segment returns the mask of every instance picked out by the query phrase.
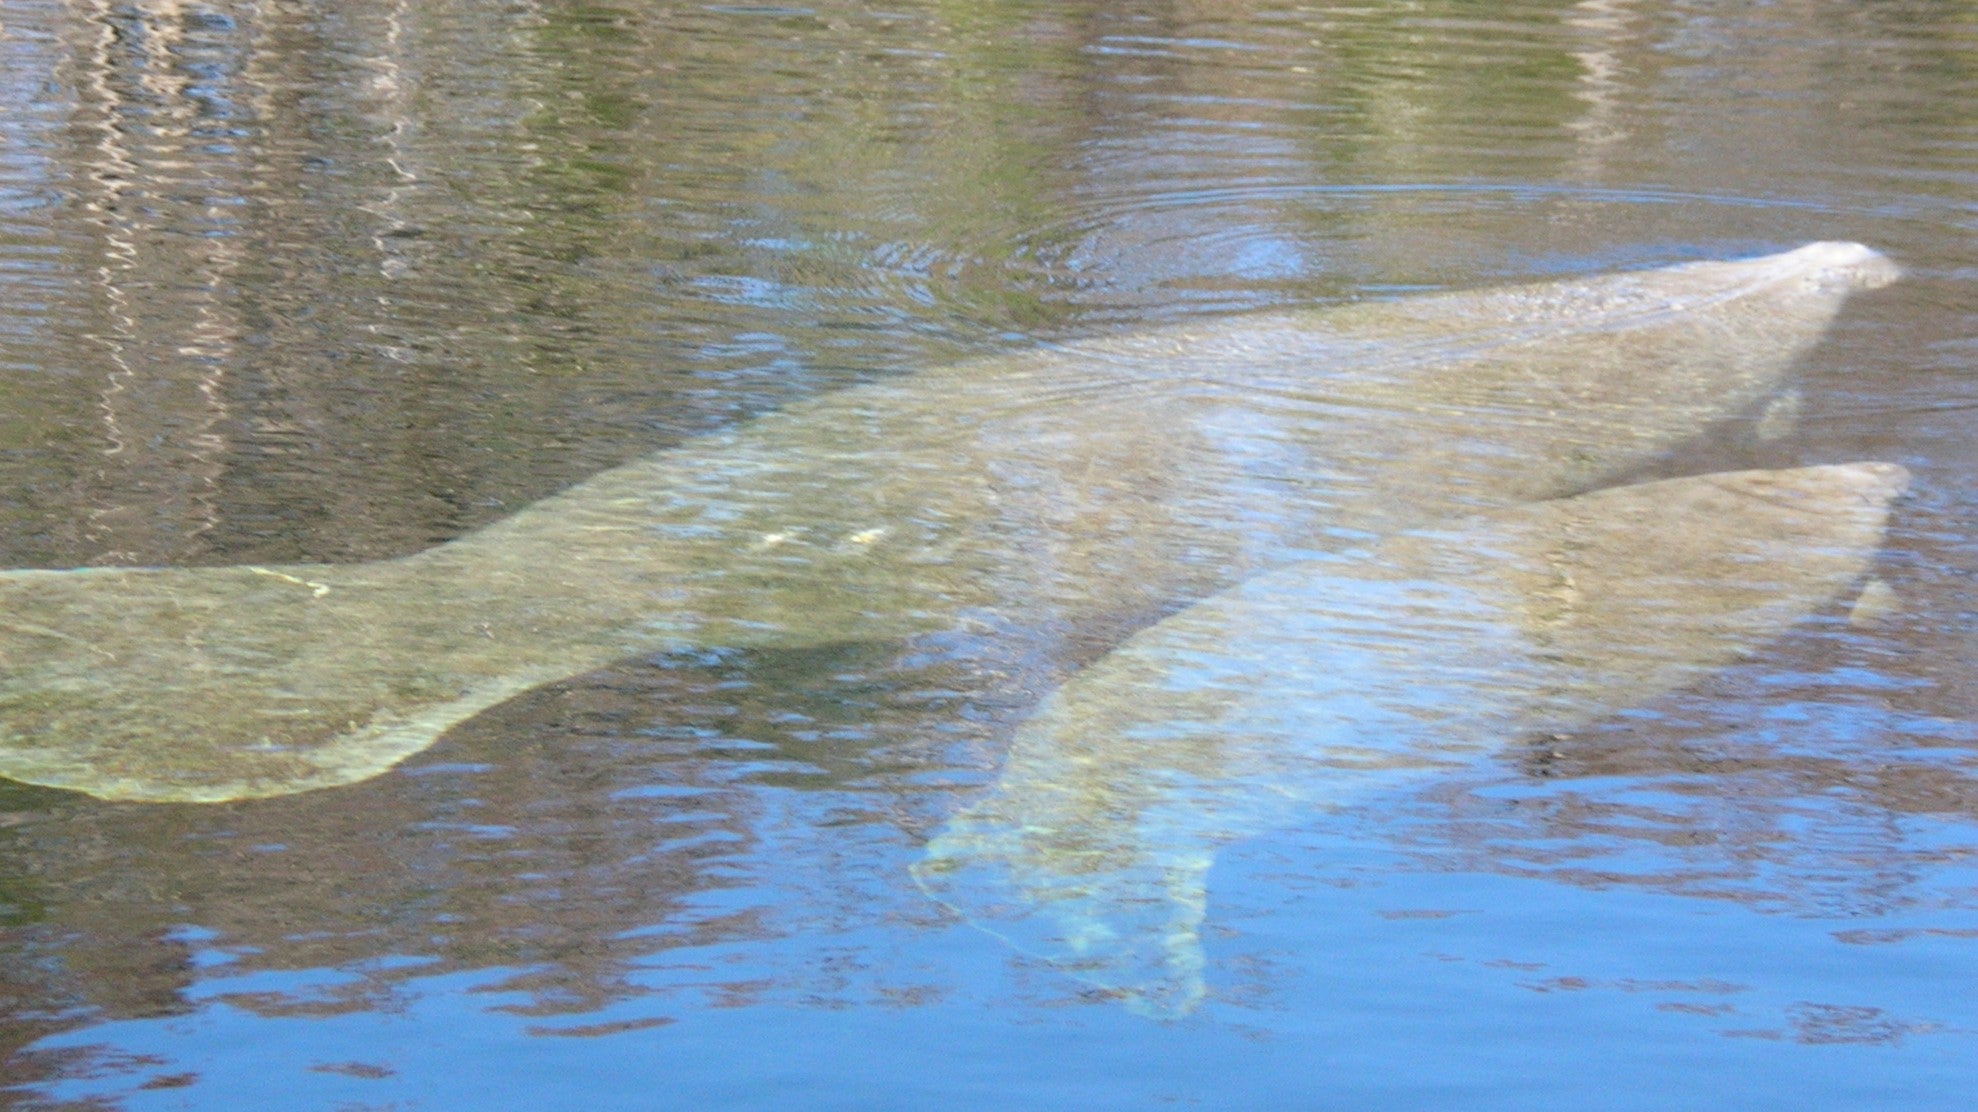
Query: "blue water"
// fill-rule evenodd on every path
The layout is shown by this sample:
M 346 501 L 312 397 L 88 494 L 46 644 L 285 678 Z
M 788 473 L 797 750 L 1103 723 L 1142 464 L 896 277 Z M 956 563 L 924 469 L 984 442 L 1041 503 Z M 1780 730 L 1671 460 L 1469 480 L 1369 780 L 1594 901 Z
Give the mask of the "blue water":
M 1210 944 L 1218 996 L 1187 1020 L 1162 1023 L 1087 1001 L 1048 970 L 1009 961 L 968 928 L 865 924 L 772 946 L 684 947 L 628 975 L 641 996 L 570 1020 L 527 1017 L 529 995 L 502 987 L 526 966 L 406 978 L 388 1000 L 355 1014 L 266 1016 L 237 1002 L 248 993 L 322 998 L 353 979 L 310 972 L 232 977 L 210 965 L 188 1017 L 114 1022 L 43 1042 L 42 1051 L 110 1044 L 127 1064 L 110 1079 L 64 1081 L 43 1091 L 63 1099 L 124 1093 L 128 1107 L 337 1106 L 342 1102 L 411 1101 L 434 1107 L 762 1107 L 793 1100 L 815 1108 L 1025 1107 L 1038 1109 L 1184 1107 L 1444 1108 L 1962 1108 L 1974 1071 L 1968 1040 L 1978 1013 L 1965 987 L 1978 914 L 1913 914 L 1861 919 L 1759 914 L 1726 902 L 1434 869 L 1346 839 L 1262 840 L 1225 855 L 1216 866 L 1219 936 Z M 131 1092 L 132 1081 L 197 1077 L 196 1089 Z M 224 953 L 194 949 L 195 962 L 225 961 Z

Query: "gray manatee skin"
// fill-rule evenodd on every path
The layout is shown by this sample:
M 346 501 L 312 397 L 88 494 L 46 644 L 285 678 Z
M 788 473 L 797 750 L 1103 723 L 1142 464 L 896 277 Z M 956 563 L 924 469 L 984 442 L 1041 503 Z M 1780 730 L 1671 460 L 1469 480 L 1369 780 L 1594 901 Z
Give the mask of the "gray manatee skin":
M 1860 244 L 1817 243 L 1778 255 L 1552 283 L 1233 317 L 983 359 L 823 396 L 606 472 L 475 532 L 410 557 L 353 565 L 0 572 L 0 775 L 116 800 L 215 801 L 276 795 L 361 781 L 428 746 L 449 727 L 517 693 L 634 655 L 687 646 L 792 646 L 952 629 L 966 615 L 1004 617 L 1020 631 L 1077 629 L 1201 597 L 1276 564 L 1473 508 L 1570 493 L 1615 478 L 1717 419 L 1755 407 L 1819 337 L 1849 293 L 1893 281 L 1896 266 Z
M 1217 846 L 1293 821 L 1299 814 L 1473 763 L 1530 733 L 1573 729 L 1684 686 L 1738 658 L 1840 596 L 1860 579 L 1882 539 L 1890 503 L 1909 481 L 1898 464 L 1860 463 L 1669 480 L 1490 512 L 1439 530 L 1394 535 L 1358 552 L 1293 563 L 1205 600 L 1141 631 L 1063 685 L 1019 728 L 1000 778 L 985 798 L 953 817 L 913 869 L 924 890 L 979 926 L 1156 1016 L 1183 1015 L 1202 999 L 1205 878 Z

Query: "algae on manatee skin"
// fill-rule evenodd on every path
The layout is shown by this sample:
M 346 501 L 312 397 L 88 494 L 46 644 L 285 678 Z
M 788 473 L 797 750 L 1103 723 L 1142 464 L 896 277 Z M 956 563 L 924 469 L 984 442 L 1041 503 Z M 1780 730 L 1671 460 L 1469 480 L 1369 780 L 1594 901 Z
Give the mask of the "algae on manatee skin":
M 1749 261 L 1696 263 L 1599 278 L 1209 320 L 963 363 L 820 397 L 606 472 L 475 532 L 409 557 L 356 565 L 0 572 L 0 775 L 119 800 L 212 801 L 275 795 L 360 781 L 427 747 L 450 726 L 519 692 L 635 654 L 683 646 L 791 646 L 949 629 L 964 612 L 997 611 L 1015 631 L 1086 627 L 1200 597 L 1292 558 L 1479 507 L 1560 495 L 1612 480 L 1714 421 L 1756 407 L 1822 333 L 1850 291 L 1891 281 L 1894 265 L 1861 245 L 1822 243 Z
M 1205 993 L 1201 944 L 1208 870 L 1218 846 L 1293 820 L 1300 813 L 1466 764 L 1531 734 L 1575 728 L 1690 683 L 1780 633 L 1857 582 L 1881 542 L 1890 503 L 1908 479 L 1897 464 L 1861 463 L 1670 480 L 1493 512 L 1442 530 L 1389 537 L 1358 553 L 1291 564 L 1208 599 L 1142 631 L 1055 691 L 1018 731 L 998 783 L 933 838 L 913 872 L 927 892 L 981 927 L 1158 1015 L 1186 1013 Z

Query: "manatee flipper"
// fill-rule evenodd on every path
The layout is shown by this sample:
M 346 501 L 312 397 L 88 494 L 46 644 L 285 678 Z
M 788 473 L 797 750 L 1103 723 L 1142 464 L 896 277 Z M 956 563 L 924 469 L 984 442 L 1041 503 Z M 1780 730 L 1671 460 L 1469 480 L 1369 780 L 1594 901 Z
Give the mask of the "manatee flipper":
M 1778 394 L 1767 403 L 1753 426 L 1754 433 L 1759 441 L 1769 443 L 1780 440 L 1792 434 L 1797 428 L 1805 407 L 1803 390 L 1798 387 L 1791 387 Z
M 1351 796 L 1409 779 L 1483 751 L 1453 738 L 1446 752 L 1427 757 L 1389 751 L 1379 741 L 1451 719 L 1461 688 L 1423 683 L 1409 707 L 1384 706 L 1376 693 L 1396 680 L 1383 646 L 1414 639 L 1410 619 L 1425 619 L 1422 646 L 1439 660 L 1414 659 L 1424 675 L 1464 676 L 1475 658 L 1514 662 L 1519 645 L 1492 621 L 1474 621 L 1475 600 L 1460 586 L 1361 582 L 1350 572 L 1366 555 L 1351 554 L 1246 583 L 1143 631 L 1051 694 L 1016 734 L 1001 778 L 990 792 L 951 818 L 911 870 L 924 891 L 971 923 L 1158 1018 L 1185 1015 L 1206 995 L 1200 929 L 1207 907 L 1206 881 L 1216 851 L 1235 840 L 1287 824 L 1303 811 L 1328 801 L 1330 776 Z M 1311 723 L 1310 752 L 1301 758 L 1302 716 L 1311 705 L 1346 708 L 1343 730 Z
M 1849 625 L 1855 628 L 1870 628 L 1888 621 L 1901 607 L 1902 603 L 1899 593 L 1883 579 L 1876 577 L 1869 580 L 1862 588 L 1848 615 Z
M 1131 833 L 1094 826 L 1052 829 L 1022 824 L 1010 813 L 986 806 L 957 814 L 911 869 L 917 884 L 932 898 L 1020 952 L 1037 957 L 1117 997 L 1137 1011 L 1156 1016 L 1185 1015 L 1205 994 L 1204 959 L 1199 933 L 1207 905 L 1207 877 L 1217 843 L 1191 839 L 1174 828 Z

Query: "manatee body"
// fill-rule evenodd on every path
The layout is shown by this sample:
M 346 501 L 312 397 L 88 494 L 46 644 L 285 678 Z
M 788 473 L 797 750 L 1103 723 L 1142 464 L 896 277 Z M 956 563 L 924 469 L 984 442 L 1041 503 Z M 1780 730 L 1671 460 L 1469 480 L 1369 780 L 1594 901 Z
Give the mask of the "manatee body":
M 1139 632 L 1053 693 L 1018 731 L 1001 777 L 985 798 L 952 818 L 914 871 L 926 891 L 982 927 L 1159 1015 L 1186 1012 L 1204 993 L 1200 941 L 1206 874 L 1217 846 L 1326 806 L 1472 762 L 1532 732 L 1572 729 L 1694 682 L 1840 596 L 1859 579 L 1881 540 L 1889 504 L 1908 478 L 1895 464 L 1863 463 L 1662 481 L 1496 511 L 1441 530 L 1391 536 L 1357 553 L 1297 562 L 1205 600 Z
M 0 572 L 0 775 L 116 799 L 199 802 L 279 794 L 359 781 L 428 746 L 450 726 L 519 692 L 631 656 L 685 645 L 789 646 L 949 629 L 964 615 L 995 615 L 1015 632 L 1076 629 L 1170 608 L 1284 561 L 1467 509 L 1569 493 L 1614 478 L 1717 419 L 1757 407 L 1820 335 L 1850 291 L 1892 281 L 1896 267 L 1857 244 L 1818 243 L 1778 255 L 1544 284 L 1198 322 L 976 361 L 824 396 L 606 472 L 469 535 L 409 557 L 356 565 Z

